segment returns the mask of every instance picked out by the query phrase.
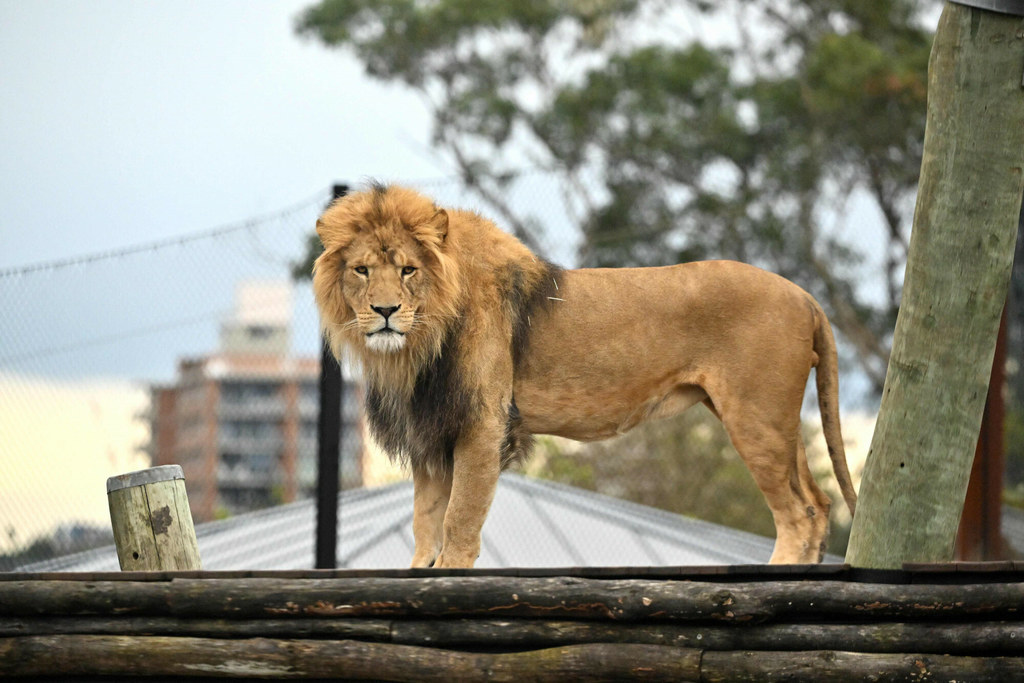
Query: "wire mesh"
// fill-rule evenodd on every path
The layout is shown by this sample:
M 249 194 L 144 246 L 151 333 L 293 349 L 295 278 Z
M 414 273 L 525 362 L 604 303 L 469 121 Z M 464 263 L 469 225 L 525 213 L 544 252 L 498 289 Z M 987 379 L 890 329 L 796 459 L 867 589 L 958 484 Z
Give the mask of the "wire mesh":
M 195 522 L 225 517 L 308 496 L 315 482 L 318 361 L 318 321 L 308 281 L 291 280 L 291 266 L 302 260 L 308 235 L 330 196 L 327 188 L 277 212 L 204 231 L 183 231 L 179 238 L 0 271 L 0 305 L 3 333 L 0 368 L 0 569 L 109 541 L 109 520 L 104 494 L 106 477 L 149 466 L 177 462 L 185 467 Z M 358 484 L 361 433 L 351 428 L 345 443 L 344 472 L 347 484 Z M 356 386 L 352 386 L 346 407 L 347 419 L 356 424 Z

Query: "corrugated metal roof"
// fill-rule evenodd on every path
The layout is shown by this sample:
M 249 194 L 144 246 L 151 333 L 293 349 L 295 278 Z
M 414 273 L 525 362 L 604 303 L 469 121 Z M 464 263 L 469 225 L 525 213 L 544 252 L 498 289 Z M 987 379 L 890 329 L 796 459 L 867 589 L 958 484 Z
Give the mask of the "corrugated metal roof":
M 502 477 L 484 529 L 481 554 L 476 567 L 674 566 L 747 564 L 768 562 L 774 540 L 575 488 L 506 472 Z M 196 526 L 197 537 L 204 570 L 256 569 L 265 570 L 308 569 L 313 568 L 316 515 L 314 500 L 307 500 Z M 414 548 L 411 527 L 413 489 L 410 481 L 378 488 L 344 491 L 339 498 L 339 568 L 402 568 L 408 565 Z M 118 571 L 117 556 L 112 546 L 20 567 L 20 571 Z

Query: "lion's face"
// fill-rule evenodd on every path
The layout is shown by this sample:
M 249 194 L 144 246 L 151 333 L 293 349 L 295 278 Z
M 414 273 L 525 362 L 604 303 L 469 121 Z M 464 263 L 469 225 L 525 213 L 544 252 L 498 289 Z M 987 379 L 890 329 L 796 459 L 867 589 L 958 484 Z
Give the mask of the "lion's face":
M 423 259 L 414 244 L 385 244 L 368 235 L 360 235 L 343 255 L 344 269 L 341 278 L 343 296 L 347 305 L 355 314 L 354 323 L 368 350 L 385 353 L 399 351 L 405 346 L 408 335 L 414 331 L 424 300 L 424 295 L 429 289 L 429 272 L 423 268 Z
M 375 188 L 369 191 L 350 195 L 332 205 L 318 221 L 317 228 L 325 249 L 314 266 L 313 285 L 323 327 L 337 355 L 343 345 L 361 354 L 380 357 L 436 345 L 442 319 L 453 314 L 450 270 L 443 248 L 447 231 L 447 214 L 421 195 L 402 188 Z

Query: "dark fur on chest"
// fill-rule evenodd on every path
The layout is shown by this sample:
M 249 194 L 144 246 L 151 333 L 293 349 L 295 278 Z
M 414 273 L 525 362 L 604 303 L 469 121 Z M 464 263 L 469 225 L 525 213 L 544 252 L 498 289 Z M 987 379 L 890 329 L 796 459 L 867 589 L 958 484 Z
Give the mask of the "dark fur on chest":
M 459 368 L 460 356 L 457 346 L 462 327 L 460 320 L 449 331 L 439 355 L 422 368 L 416 379 L 411 396 L 407 399 L 386 387 L 370 384 L 367 389 L 366 412 L 373 435 L 392 458 L 415 470 L 423 468 L 437 472 L 451 473 L 455 446 L 464 427 L 477 417 L 483 399 L 477 389 L 466 385 Z M 510 351 L 516 368 L 527 346 L 532 319 L 550 306 L 552 296 L 556 296 L 561 269 L 546 263 L 546 273 L 536 286 L 528 288 L 524 271 L 519 266 L 510 265 L 499 274 L 498 283 L 501 302 L 511 323 Z M 533 438 L 522 426 L 522 420 L 513 398 L 507 409 L 506 429 L 500 448 L 502 467 L 525 458 L 532 448 Z
M 367 389 L 366 402 L 367 417 L 374 436 L 392 458 L 413 469 L 427 468 L 450 472 L 456 441 L 464 425 L 474 417 L 479 403 L 479 397 L 465 387 L 457 367 L 458 359 L 455 347 L 458 329 L 449 332 L 440 354 L 420 370 L 410 398 L 399 395 L 388 388 L 370 384 Z

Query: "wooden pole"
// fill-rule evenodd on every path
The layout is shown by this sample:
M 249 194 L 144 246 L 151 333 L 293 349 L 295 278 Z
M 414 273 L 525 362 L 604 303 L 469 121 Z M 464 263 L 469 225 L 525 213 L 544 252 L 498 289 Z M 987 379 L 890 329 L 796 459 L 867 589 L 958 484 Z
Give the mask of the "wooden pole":
M 107 480 L 108 501 L 114 537 L 121 569 L 125 571 L 196 570 L 202 568 L 181 466 L 167 465 L 116 476 Z
M 868 457 L 846 561 L 858 567 L 898 568 L 905 562 L 943 562 L 951 559 L 987 392 L 1001 310 L 1006 299 L 1024 183 L 1024 91 L 1021 86 L 1024 67 L 1024 26 L 1021 18 L 947 2 L 940 19 L 929 63 L 928 108 L 922 167 L 903 294 L 879 416 Z
M 989 388 L 979 437 L 956 541 L 955 556 L 957 560 L 977 561 L 1011 560 L 1012 554 L 1002 535 L 1002 501 L 1005 454 L 1004 439 L 1005 403 L 1003 396 L 1005 380 L 1007 329 L 1007 313 L 1005 307 L 998 334 Z

